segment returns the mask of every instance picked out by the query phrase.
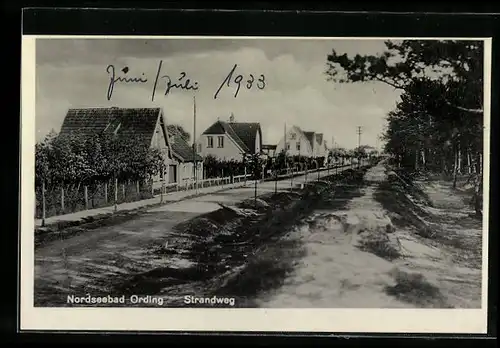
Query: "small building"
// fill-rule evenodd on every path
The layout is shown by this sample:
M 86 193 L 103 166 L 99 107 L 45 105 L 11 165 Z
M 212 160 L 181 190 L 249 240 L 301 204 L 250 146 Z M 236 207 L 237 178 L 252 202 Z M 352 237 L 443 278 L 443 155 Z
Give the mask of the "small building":
M 296 126 L 292 126 L 289 130 L 287 130 L 284 136 L 278 143 L 276 147 L 275 153 L 277 154 L 285 150 L 288 156 L 297 156 L 314 157 L 314 132 L 307 132 L 303 131 L 300 127 Z
M 262 147 L 262 153 L 268 157 L 273 157 L 276 155 L 276 151 L 277 145 L 263 144 Z
M 262 144 L 262 132 L 260 123 L 236 122 L 232 114 L 228 122 L 219 120 L 215 122 L 203 132 L 197 141 L 198 153 L 203 157 L 211 155 L 219 159 L 228 161 L 232 160 L 237 161 L 242 161 L 245 156 L 257 154 L 261 154 Z
M 146 144 L 151 147 L 159 149 L 163 154 L 166 170 L 153 178 L 153 183 L 159 184 L 164 178 L 166 183 L 181 185 L 194 178 L 194 164 L 196 159 L 197 177 L 202 179 L 203 173 L 203 161 L 202 157 L 194 153 L 193 148 L 175 131 L 168 132 L 166 118 L 162 108 L 122 108 L 113 107 L 109 108 L 91 108 L 69 109 L 61 127 L 60 135 L 82 134 L 90 136 L 106 132 L 114 134 L 125 139 L 132 137 L 137 137 Z

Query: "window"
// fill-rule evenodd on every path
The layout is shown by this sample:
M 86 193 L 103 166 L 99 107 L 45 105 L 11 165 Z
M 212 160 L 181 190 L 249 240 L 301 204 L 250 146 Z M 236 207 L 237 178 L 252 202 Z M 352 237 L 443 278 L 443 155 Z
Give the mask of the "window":
M 224 146 L 224 137 L 222 136 L 218 136 L 218 148 L 223 148 Z
M 197 148 L 198 146 L 198 153 L 201 153 L 201 144 L 198 144 Z
M 299 151 L 300 151 L 300 142 L 297 142 L 296 145 L 296 150 Z
M 156 144 L 157 148 L 160 148 L 161 145 L 160 140 L 160 134 L 158 129 L 156 132 Z
M 288 143 L 286 143 L 286 149 L 289 150 L 290 150 L 290 144 Z
M 207 147 L 209 148 L 213 148 L 213 138 L 212 136 L 208 136 L 207 139 L 208 140 Z
M 296 134 L 294 133 L 291 134 L 291 139 L 294 140 L 296 139 Z

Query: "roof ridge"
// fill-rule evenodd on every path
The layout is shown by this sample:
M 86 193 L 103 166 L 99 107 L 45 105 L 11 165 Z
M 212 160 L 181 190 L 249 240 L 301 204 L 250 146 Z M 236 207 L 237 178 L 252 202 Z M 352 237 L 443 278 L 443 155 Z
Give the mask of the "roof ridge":
M 222 124 L 225 125 L 232 131 L 230 135 L 227 131 L 225 132 L 237 143 L 239 147 L 241 147 L 243 151 L 247 151 L 251 150 L 249 149 L 248 148 L 244 142 L 231 125 L 231 123 L 223 121 L 219 121 L 224 123 Z

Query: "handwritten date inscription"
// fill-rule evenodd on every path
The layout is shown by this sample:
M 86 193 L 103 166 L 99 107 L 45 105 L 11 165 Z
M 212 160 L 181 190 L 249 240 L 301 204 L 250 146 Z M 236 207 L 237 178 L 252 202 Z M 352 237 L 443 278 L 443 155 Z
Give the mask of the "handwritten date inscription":
M 214 99 L 218 99 L 217 98 L 220 92 L 224 87 L 230 87 L 235 84 L 236 90 L 233 96 L 236 98 L 241 88 L 243 83 L 247 89 L 251 90 L 254 86 L 261 90 L 265 88 L 266 86 L 265 76 L 262 74 L 260 74 L 257 79 L 252 73 L 245 77 L 242 73 L 235 76 L 237 65 L 236 63 L 231 70 L 217 90 L 214 95 Z
M 162 67 L 163 61 L 160 60 L 157 69 L 156 75 L 152 85 L 151 101 L 154 101 L 158 88 L 164 89 L 164 96 L 170 95 L 173 89 L 187 91 L 197 91 L 200 87 L 198 82 L 188 77 L 187 72 L 181 72 L 178 78 L 173 79 L 168 75 L 162 75 Z M 237 65 L 236 63 L 232 69 L 218 88 L 214 95 L 215 100 L 223 88 L 236 88 L 234 95 L 235 99 L 243 86 L 249 90 L 255 88 L 262 90 L 266 87 L 266 83 L 265 76 L 262 74 L 255 76 L 252 74 L 245 75 L 236 73 Z M 138 77 L 131 77 L 129 73 L 130 71 L 129 67 L 124 67 L 121 71 L 121 77 L 115 70 L 114 65 L 108 65 L 106 71 L 109 77 L 109 82 L 107 92 L 107 99 L 111 100 L 115 87 L 118 83 L 129 84 L 146 84 L 149 82 L 144 72 Z

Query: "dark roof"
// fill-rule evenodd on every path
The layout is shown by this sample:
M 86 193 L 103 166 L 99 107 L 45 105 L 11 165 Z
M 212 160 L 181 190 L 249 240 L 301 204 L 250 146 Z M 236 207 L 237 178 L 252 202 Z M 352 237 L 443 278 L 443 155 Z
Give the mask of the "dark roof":
M 255 149 L 255 144 L 257 132 L 259 132 L 260 138 L 262 142 L 262 135 L 261 128 L 259 123 L 251 123 L 231 122 L 227 122 L 218 120 L 203 132 L 203 134 L 222 134 L 227 133 L 238 145 L 244 152 L 254 153 Z
M 90 136 L 101 133 L 117 131 L 117 136 L 130 137 L 137 136 L 149 146 L 151 141 L 161 109 L 159 108 L 113 108 L 91 108 L 69 109 L 61 127 L 60 135 L 77 134 Z
M 64 120 L 61 128 L 60 135 L 79 134 L 90 136 L 101 133 L 111 133 L 115 132 L 119 136 L 128 138 L 138 136 L 148 147 L 150 145 L 161 110 L 161 108 L 93 108 L 71 109 L 68 112 Z M 191 146 L 179 135 L 173 134 L 171 130 L 169 133 L 169 141 L 172 151 L 175 156 L 183 161 L 193 161 L 193 154 Z M 197 160 L 202 160 L 201 156 L 197 155 Z
M 243 123 L 239 122 L 237 123 L 229 123 L 229 125 L 246 146 L 247 148 L 253 150 L 250 152 L 254 152 L 256 140 L 257 133 L 259 133 L 262 142 L 262 137 L 260 125 L 259 123 Z
M 316 133 L 312 132 L 303 132 L 310 144 L 312 149 L 314 149 L 314 134 Z
M 194 157 L 193 150 L 192 148 L 179 132 L 174 130 L 169 130 L 169 143 L 171 147 L 173 155 L 179 159 L 186 162 L 192 162 Z M 198 154 L 196 154 L 196 161 L 201 161 L 204 159 Z
M 208 128 L 202 133 L 204 134 L 223 134 L 225 133 L 225 129 L 223 125 L 224 122 L 218 120 L 218 121 L 214 123 Z

